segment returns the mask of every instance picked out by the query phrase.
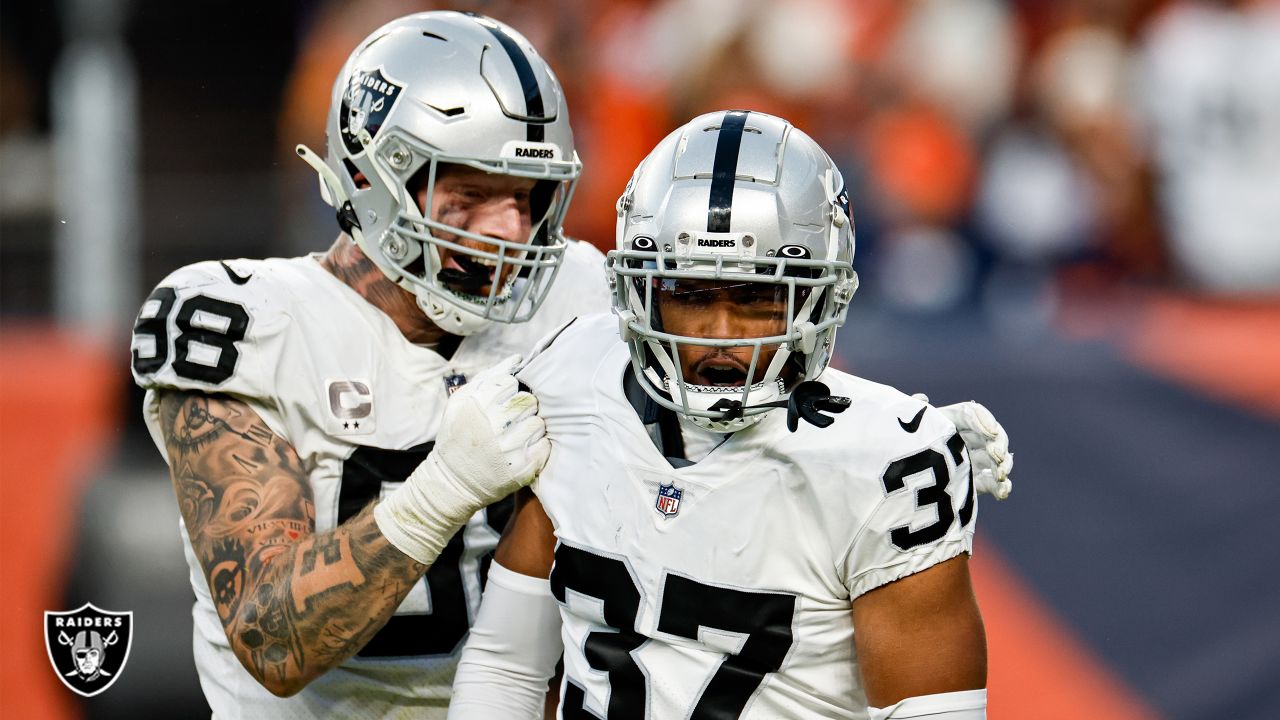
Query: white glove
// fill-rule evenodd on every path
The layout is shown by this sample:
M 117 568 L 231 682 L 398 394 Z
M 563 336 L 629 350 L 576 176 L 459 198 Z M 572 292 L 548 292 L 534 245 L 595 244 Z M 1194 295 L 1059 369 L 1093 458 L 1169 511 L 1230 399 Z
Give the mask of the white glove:
M 974 482 L 978 492 L 991 494 L 998 500 L 1005 500 L 1012 491 L 1011 473 L 1013 468 L 1013 453 L 1008 450 L 1008 437 L 1001 425 L 987 408 L 973 400 L 936 408 L 956 426 L 968 450 L 973 469 Z M 912 397 L 927 403 L 929 399 L 923 394 L 917 394 Z
M 513 373 L 520 363 L 520 356 L 511 356 L 459 388 L 447 402 L 433 450 L 404 483 L 374 507 L 374 520 L 390 544 L 421 563 L 431 564 L 458 529 L 477 511 L 531 482 L 546 463 L 550 449 L 543 420 L 537 415 L 537 401 L 531 393 L 520 391 Z

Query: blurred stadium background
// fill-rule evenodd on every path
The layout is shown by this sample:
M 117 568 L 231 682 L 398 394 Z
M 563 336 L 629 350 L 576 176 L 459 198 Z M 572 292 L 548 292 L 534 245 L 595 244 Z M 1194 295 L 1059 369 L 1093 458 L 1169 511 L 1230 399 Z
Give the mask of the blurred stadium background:
M 975 397 L 993 409 L 1015 439 L 1017 491 L 1008 503 L 984 502 L 974 569 L 990 637 L 992 718 L 1280 718 L 1280 559 L 1274 538 L 1280 493 L 1280 145 L 1280 3 L 1271 1 L 1109 0 L 675 0 L 476 2 L 449 5 L 494 15 L 520 29 L 548 58 L 564 83 L 586 169 L 567 225 L 572 234 L 606 248 L 612 244 L 613 205 L 634 165 L 670 128 L 702 111 L 740 106 L 784 115 L 815 136 L 842 163 L 854 200 L 863 286 L 840 340 L 840 366 L 944 403 Z M 293 144 L 320 146 L 330 83 L 350 48 L 385 19 L 445 4 L 391 0 L 229 3 L 144 0 L 4 1 L 0 3 L 0 539 L 3 609 L 0 613 L 0 716 L 18 718 L 207 717 L 191 660 L 188 588 L 170 482 L 139 418 L 140 395 L 129 382 L 128 331 L 140 300 L 167 271 L 198 259 L 297 254 L 326 248 L 337 230 Z M 129 667 L 110 691 L 87 702 L 66 691 L 51 673 L 41 637 L 42 610 L 70 610 L 86 602 L 136 613 Z

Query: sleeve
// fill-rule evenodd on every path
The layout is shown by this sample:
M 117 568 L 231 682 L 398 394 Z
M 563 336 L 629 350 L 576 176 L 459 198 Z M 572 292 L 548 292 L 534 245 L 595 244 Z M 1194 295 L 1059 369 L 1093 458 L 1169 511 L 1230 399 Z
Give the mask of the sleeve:
M 182 268 L 165 278 L 143 302 L 131 336 L 132 373 L 136 384 L 147 390 L 166 388 L 225 393 L 266 402 L 271 396 L 271 358 L 279 355 L 284 315 L 261 291 L 263 278 L 250 285 L 245 279 L 252 277 L 248 262 L 238 265 L 239 271 L 226 262 L 204 262 Z
M 477 617 L 463 650 L 455 677 L 448 716 L 452 720 L 478 720 L 524 718 L 542 718 L 548 685 L 562 651 L 560 608 L 551 594 L 549 580 L 530 577 L 508 570 L 495 562 L 491 565 L 488 582 Z
M 840 564 L 841 576 L 852 598 L 972 550 L 976 502 L 967 451 L 954 426 L 930 406 L 918 431 L 919 438 L 933 440 L 927 444 L 901 447 L 885 463 L 866 494 L 856 500 L 858 506 L 872 508 L 861 512 L 863 519 Z M 896 437 L 915 438 L 914 434 L 899 433 Z

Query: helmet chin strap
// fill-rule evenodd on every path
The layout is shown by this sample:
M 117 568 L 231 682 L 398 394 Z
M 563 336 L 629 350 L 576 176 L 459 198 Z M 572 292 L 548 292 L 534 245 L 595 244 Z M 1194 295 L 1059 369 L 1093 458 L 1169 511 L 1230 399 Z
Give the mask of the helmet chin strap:
M 452 306 L 429 293 L 423 292 L 415 292 L 419 309 L 435 324 L 449 334 L 460 336 L 466 336 L 476 333 L 489 325 L 490 321 L 473 313 L 467 312 Z
M 834 418 L 823 413 L 840 414 L 851 405 L 851 398 L 831 395 L 829 387 L 820 381 L 804 381 L 791 391 L 790 398 L 743 407 L 740 401 L 722 398 L 708 409 L 724 413 L 720 421 L 728 421 L 741 417 L 746 410 L 787 407 L 788 411 L 787 426 L 790 432 L 797 432 L 799 420 L 803 419 L 819 428 L 824 428 L 834 423 Z

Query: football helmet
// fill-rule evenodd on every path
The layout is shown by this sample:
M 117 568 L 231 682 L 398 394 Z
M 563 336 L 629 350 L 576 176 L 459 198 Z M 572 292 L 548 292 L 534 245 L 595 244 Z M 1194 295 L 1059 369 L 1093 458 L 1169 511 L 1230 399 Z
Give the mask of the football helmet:
M 354 50 L 334 83 L 327 123 L 327 153 L 324 159 L 301 144 L 297 151 L 320 175 L 322 197 L 338 211 L 339 222 L 376 266 L 401 287 L 415 294 L 422 312 L 447 332 L 465 336 L 491 322 L 524 322 L 534 314 L 550 289 L 565 249 L 562 222 L 582 167 L 574 148 L 565 99 L 554 73 L 523 36 L 500 22 L 476 14 L 442 11 L 413 14 L 390 22 L 371 34 Z M 437 175 L 447 162 L 489 172 L 538 180 L 531 194 L 532 220 L 529 236 L 513 242 L 475 233 L 424 216 L 413 189 L 425 186 L 428 216 Z M 442 267 L 441 250 L 457 261 L 458 268 Z M 462 238 L 485 243 L 485 251 L 463 245 Z M 487 295 L 475 288 L 488 283 Z M 355 181 L 359 172 L 367 183 Z
M 769 409 L 783 405 L 798 383 L 816 378 L 828 365 L 837 327 L 842 324 L 859 281 L 853 268 L 854 228 L 842 177 L 832 160 L 813 139 L 783 119 L 752 111 L 721 111 L 699 116 L 663 139 L 638 167 L 617 205 L 616 249 L 609 253 L 607 267 L 622 337 L 630 344 L 632 369 L 653 401 L 717 432 L 733 432 L 755 423 Z M 681 348 L 696 347 L 750 357 L 749 366 L 714 384 L 694 382 L 682 368 Z M 696 319 L 699 303 L 732 302 L 738 330 L 708 329 L 697 336 L 676 333 L 664 326 L 663 307 L 680 307 L 684 317 Z M 756 330 L 748 336 L 727 338 L 744 328 Z

